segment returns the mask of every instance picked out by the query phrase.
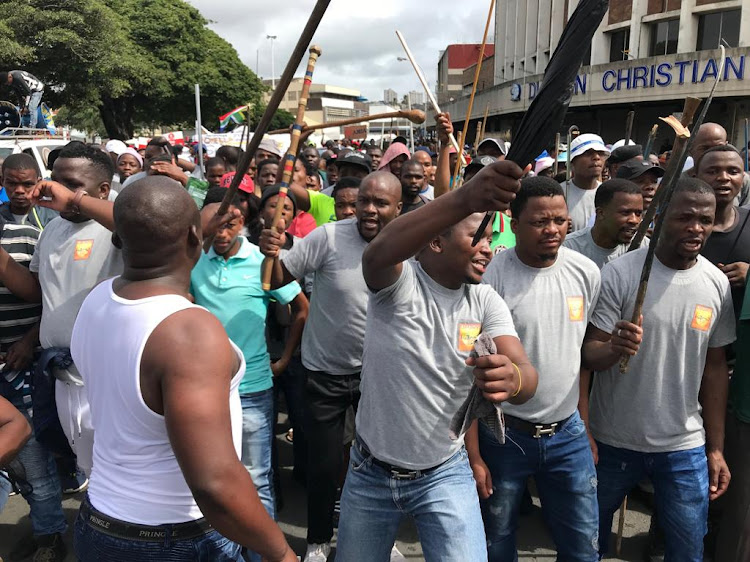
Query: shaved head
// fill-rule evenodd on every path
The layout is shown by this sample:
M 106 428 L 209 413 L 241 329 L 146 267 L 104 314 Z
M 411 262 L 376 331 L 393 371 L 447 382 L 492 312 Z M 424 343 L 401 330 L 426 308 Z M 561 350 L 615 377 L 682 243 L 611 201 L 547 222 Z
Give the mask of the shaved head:
M 199 210 L 186 190 L 177 182 L 165 176 L 149 176 L 132 184 L 117 197 L 114 204 L 114 216 L 115 226 L 114 241 L 117 246 L 122 248 L 126 267 L 152 267 L 159 262 L 166 263 L 172 260 L 172 255 L 189 245 L 190 233 L 199 242 L 201 234 Z
M 704 123 L 698 130 L 693 141 L 690 152 L 696 167 L 705 152 L 710 148 L 727 144 L 727 132 L 722 126 L 716 123 Z

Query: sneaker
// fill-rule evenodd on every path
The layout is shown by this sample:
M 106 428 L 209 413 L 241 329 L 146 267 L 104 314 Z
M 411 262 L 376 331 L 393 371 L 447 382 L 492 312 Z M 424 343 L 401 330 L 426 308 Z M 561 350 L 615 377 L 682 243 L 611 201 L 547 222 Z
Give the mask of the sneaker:
M 67 552 L 61 533 L 44 535 L 37 537 L 38 548 L 34 554 L 33 562 L 64 562 Z
M 397 548 L 394 543 L 390 555 L 390 562 L 406 562 L 406 558 L 404 556 Z
M 64 494 L 75 494 L 86 490 L 88 486 L 89 480 L 81 469 L 77 468 L 75 472 L 62 477 L 61 482 Z
M 13 562 L 24 560 L 34 554 L 38 547 L 36 539 L 31 534 L 23 537 L 15 543 L 9 555 L 9 560 Z
M 321 544 L 307 544 L 307 551 L 304 558 L 304 562 L 326 562 L 331 551 L 331 547 L 330 543 L 325 543 Z

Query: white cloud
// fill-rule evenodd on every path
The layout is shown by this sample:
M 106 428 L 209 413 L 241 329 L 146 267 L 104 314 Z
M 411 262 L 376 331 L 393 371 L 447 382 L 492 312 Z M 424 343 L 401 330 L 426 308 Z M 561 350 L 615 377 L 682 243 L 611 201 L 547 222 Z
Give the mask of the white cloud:
M 481 42 L 489 2 L 446 0 L 420 0 L 408 2 L 392 0 L 377 0 L 371 3 L 332 0 L 313 40 L 323 50 L 316 67 L 313 81 L 361 90 L 363 96 L 373 101 L 382 99 L 383 89 L 392 88 L 401 96 L 410 90 L 423 90 L 409 62 L 399 62 L 396 57 L 405 56 L 395 34 L 396 29 L 401 30 L 434 91 L 440 51 L 450 43 Z M 226 0 L 187 0 L 211 22 L 210 27 L 235 47 L 244 63 L 265 78 L 271 76 L 271 42 L 265 36 L 275 34 L 275 73 L 277 78 L 282 72 L 314 5 L 313 0 L 276 0 L 271 2 Z M 296 74 L 301 76 L 307 56 Z

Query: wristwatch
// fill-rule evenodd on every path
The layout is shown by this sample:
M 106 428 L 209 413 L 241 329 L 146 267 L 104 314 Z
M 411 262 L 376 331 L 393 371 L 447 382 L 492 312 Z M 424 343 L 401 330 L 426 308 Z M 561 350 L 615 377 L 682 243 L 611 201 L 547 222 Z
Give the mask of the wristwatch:
M 75 194 L 71 204 L 71 211 L 76 214 L 80 214 L 80 203 L 83 197 L 89 195 L 84 189 L 78 189 Z

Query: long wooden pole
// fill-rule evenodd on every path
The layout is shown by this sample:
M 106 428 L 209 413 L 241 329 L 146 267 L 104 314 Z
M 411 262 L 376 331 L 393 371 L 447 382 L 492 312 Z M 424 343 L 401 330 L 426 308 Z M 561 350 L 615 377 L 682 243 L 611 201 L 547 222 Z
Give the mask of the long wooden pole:
M 357 124 L 379 119 L 396 118 L 404 118 L 414 123 L 421 124 L 427 119 L 425 113 L 419 110 L 399 110 L 399 111 L 374 114 L 367 116 L 355 117 L 324 123 L 309 126 L 305 125 L 302 129 L 303 133 L 330 127 L 339 127 L 353 124 Z M 289 133 L 289 128 L 270 131 L 268 134 L 278 134 Z
M 486 105 L 486 106 L 483 118 L 481 125 L 481 133 L 479 141 L 480 143 L 483 141 L 486 134 L 486 128 L 489 111 L 489 101 Z
M 491 0 L 483 36 L 483 40 L 480 48 L 478 60 L 475 69 L 473 85 L 468 104 L 466 116 L 464 122 L 462 137 L 464 139 L 468 138 L 469 125 L 473 108 L 474 99 L 478 85 L 478 82 L 481 70 L 490 27 L 495 4 L 495 0 Z M 460 187 L 462 179 L 461 176 L 462 163 L 463 159 L 459 157 L 456 162 L 454 170 L 454 188 Z
M 436 100 L 428 85 L 425 77 L 416 61 L 403 36 L 397 29 L 396 34 L 401 43 L 407 57 L 412 65 L 423 88 L 436 114 L 442 113 Z M 449 141 L 458 154 L 460 159 L 463 160 L 463 152 L 456 139 L 452 133 L 449 136 Z
M 292 130 L 289 149 L 286 154 L 278 201 L 275 211 L 271 228 L 276 229 L 280 221 L 284 207 L 284 200 L 287 196 L 289 185 L 292 177 L 302 130 L 312 77 L 317 59 L 321 54 L 321 49 L 315 45 L 310 47 L 310 54 L 303 84 L 300 95 L 296 117 Z M 267 291 L 271 289 L 271 280 L 273 269 L 274 259 L 265 257 L 262 264 L 262 288 Z
M 238 163 L 237 170 L 231 184 L 216 214 L 226 214 L 232 200 L 236 194 L 243 177 L 247 173 L 251 161 L 263 137 L 266 132 L 275 113 L 293 78 L 297 68 L 302 60 L 315 32 L 327 9 L 331 0 L 318 0 L 280 78 L 277 83 L 263 115 L 259 121 L 252 136 L 248 141 L 245 150 Z

